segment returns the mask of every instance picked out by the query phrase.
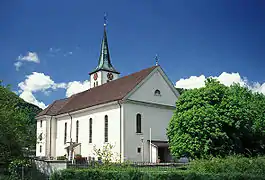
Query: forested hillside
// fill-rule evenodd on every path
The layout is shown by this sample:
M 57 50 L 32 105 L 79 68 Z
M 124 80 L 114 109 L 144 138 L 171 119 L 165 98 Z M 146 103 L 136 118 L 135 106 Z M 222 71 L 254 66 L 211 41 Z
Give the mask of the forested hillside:
M 32 104 L 26 102 L 11 91 L 9 86 L 4 86 L 0 80 L 0 164 L 6 164 L 14 159 L 19 158 L 23 156 L 22 149 L 35 149 L 36 137 L 36 127 L 35 118 L 36 114 L 42 110 L 40 108 Z

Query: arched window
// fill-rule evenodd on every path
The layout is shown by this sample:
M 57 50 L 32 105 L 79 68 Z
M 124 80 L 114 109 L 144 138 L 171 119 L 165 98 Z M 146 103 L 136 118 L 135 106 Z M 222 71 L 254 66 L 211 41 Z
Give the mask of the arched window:
M 160 90 L 156 89 L 154 93 L 155 96 L 161 96 L 161 94 Z
M 92 143 L 92 118 L 90 118 L 89 121 L 89 143 Z
M 42 151 L 42 145 L 40 145 L 40 154 Z
M 78 143 L 78 139 L 79 131 L 79 121 L 77 119 L 76 124 L 76 143 Z
M 108 142 L 108 117 L 109 116 L 105 115 L 105 127 L 104 132 L 105 142 Z
M 94 88 L 96 85 L 94 81 L 94 83 Z
M 67 123 L 65 123 L 64 136 L 64 144 L 66 144 L 67 138 Z
M 141 133 L 141 114 L 137 114 L 136 117 L 136 133 Z

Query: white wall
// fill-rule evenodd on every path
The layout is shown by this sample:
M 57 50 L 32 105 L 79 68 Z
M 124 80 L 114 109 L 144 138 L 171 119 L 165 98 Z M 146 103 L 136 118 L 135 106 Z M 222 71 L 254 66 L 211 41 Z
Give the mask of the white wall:
M 96 73 L 91 74 L 90 77 L 90 86 L 91 88 L 95 87 L 94 84 L 94 82 L 98 81 L 98 85 L 102 84 L 101 83 L 101 73 L 100 72 L 96 72 L 98 76 L 97 80 L 94 80 L 94 74 Z
M 97 109 L 89 110 L 83 112 L 72 114 L 72 139 L 75 143 L 76 139 L 76 121 L 79 120 L 79 138 L 78 142 L 81 143 L 80 152 L 82 156 L 87 157 L 89 156 L 94 157 L 93 151 L 93 147 L 95 144 L 97 148 L 101 148 L 104 144 L 104 119 L 105 115 L 108 115 L 108 139 L 110 144 L 115 145 L 113 151 L 116 153 L 120 153 L 120 106 L 116 103 L 111 105 L 105 106 Z M 70 142 L 70 128 L 71 124 L 70 115 L 65 115 L 67 116 L 57 118 L 57 128 L 56 151 L 56 156 L 63 156 L 66 152 L 64 142 L 64 125 L 67 121 L 67 141 Z M 92 137 L 92 143 L 89 143 L 89 119 L 92 118 L 93 122 Z
M 132 161 L 142 161 L 142 154 L 137 153 L 137 147 L 142 147 L 141 138 L 142 136 L 144 139 L 144 161 L 150 161 L 149 154 L 149 142 L 146 141 L 150 139 L 149 133 L 150 127 L 152 130 L 152 140 L 168 141 L 166 134 L 166 129 L 171 118 L 173 114 L 173 110 L 165 107 L 152 107 L 138 104 L 128 103 L 123 104 L 124 108 L 124 155 L 125 159 L 128 159 Z M 142 133 L 137 135 L 136 130 L 136 114 L 139 113 L 142 115 Z
M 47 150 L 46 151 L 47 147 L 47 126 L 48 126 L 46 117 L 41 118 L 37 119 L 37 129 L 36 134 L 37 138 L 36 147 L 36 156 L 46 156 Z M 39 136 L 42 132 L 42 141 L 39 140 Z M 42 146 L 42 152 L 40 152 L 40 146 Z M 41 122 L 42 120 L 42 127 L 40 126 Z
M 157 69 L 155 73 L 148 79 L 144 82 L 145 83 L 133 93 L 129 98 L 129 99 L 133 100 L 137 100 L 139 101 L 155 103 L 160 104 L 175 106 L 175 105 L 177 98 L 173 91 L 172 91 L 170 87 L 167 83 L 158 69 Z M 156 89 L 160 90 L 161 94 L 161 96 L 154 96 L 154 93 Z

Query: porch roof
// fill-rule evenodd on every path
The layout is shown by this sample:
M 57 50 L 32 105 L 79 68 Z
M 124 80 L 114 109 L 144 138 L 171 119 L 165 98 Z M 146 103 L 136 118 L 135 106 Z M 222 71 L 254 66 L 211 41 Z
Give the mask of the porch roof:
M 155 140 L 151 140 L 151 143 L 158 147 L 168 147 L 169 146 L 168 141 Z M 146 140 L 149 142 L 150 142 L 150 140 Z

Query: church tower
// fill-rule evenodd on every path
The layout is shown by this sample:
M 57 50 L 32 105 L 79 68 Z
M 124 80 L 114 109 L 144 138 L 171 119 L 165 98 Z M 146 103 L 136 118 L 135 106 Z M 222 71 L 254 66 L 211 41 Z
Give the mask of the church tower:
M 103 84 L 116 79 L 119 78 L 119 72 L 115 70 L 111 63 L 110 56 L 107 39 L 106 27 L 106 23 L 104 23 L 104 32 L 102 41 L 101 45 L 100 56 L 99 58 L 97 67 L 91 72 L 89 73 L 90 77 L 90 87 L 92 88 Z

